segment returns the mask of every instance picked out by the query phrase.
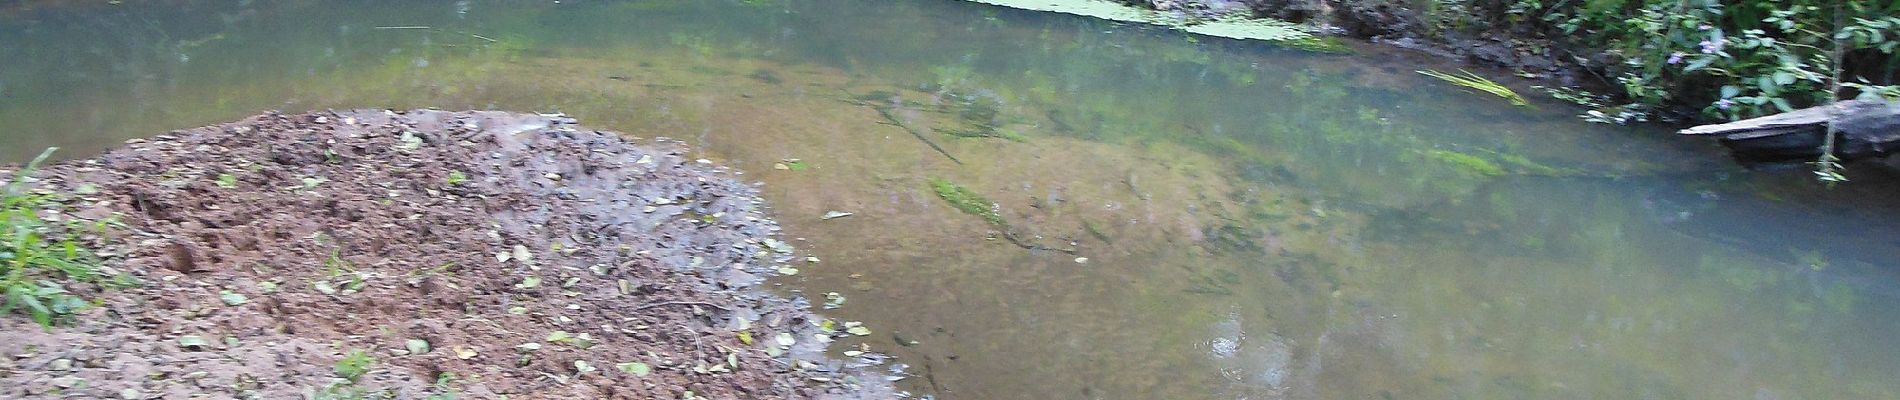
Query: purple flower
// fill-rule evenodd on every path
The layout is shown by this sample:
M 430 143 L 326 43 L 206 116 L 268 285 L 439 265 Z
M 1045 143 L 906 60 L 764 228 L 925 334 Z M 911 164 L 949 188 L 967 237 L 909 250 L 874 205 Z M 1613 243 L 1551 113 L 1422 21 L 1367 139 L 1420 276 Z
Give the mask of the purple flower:
M 1666 64 L 1673 65 L 1678 64 L 1683 61 L 1684 52 L 1675 52 L 1670 55 L 1666 61 Z
M 1713 54 L 1719 52 L 1723 49 L 1725 43 L 1724 39 L 1719 37 L 1707 40 L 1704 40 L 1699 43 L 1700 51 L 1704 54 Z
M 1726 99 L 1721 99 L 1715 103 L 1716 107 L 1722 110 L 1726 110 L 1730 109 L 1733 104 L 1732 100 Z

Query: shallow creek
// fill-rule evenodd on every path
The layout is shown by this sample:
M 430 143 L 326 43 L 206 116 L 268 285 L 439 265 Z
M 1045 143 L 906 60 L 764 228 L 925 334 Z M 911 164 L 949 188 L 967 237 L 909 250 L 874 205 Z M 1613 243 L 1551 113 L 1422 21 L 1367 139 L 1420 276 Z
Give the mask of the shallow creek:
M 866 323 L 873 333 L 835 347 L 890 352 L 909 365 L 906 390 L 943 399 L 1436 399 L 1469 398 L 1789 399 L 1900 398 L 1900 225 L 1892 199 L 1900 180 L 1877 168 L 1856 168 L 1848 186 L 1823 191 L 1800 171 L 1753 172 L 1734 167 L 1710 144 L 1672 137 L 1665 128 L 1588 125 L 1561 102 L 1522 108 L 1435 82 L 1413 70 L 1458 68 L 1370 47 L 1355 55 L 1322 55 L 1131 25 L 945 0 L 485 1 L 298 1 L 17 2 L 0 7 L 0 158 L 18 162 L 48 145 L 82 156 L 143 135 L 235 119 L 261 110 L 377 107 L 567 112 L 587 124 L 640 136 L 680 138 L 759 181 L 793 244 L 818 258 L 773 281 L 787 294 L 843 304 L 825 314 Z M 979 194 L 978 213 L 965 213 L 940 197 L 933 182 Z

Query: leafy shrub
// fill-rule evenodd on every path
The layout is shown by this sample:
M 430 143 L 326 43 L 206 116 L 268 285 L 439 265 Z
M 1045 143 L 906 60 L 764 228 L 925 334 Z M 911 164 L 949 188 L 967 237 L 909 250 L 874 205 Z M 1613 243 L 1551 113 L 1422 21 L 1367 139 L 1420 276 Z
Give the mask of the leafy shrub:
M 1631 103 L 1621 109 L 1651 110 L 1681 104 L 1712 118 L 1741 119 L 1787 111 L 1828 102 L 1836 97 L 1833 91 L 1837 83 L 1864 98 L 1900 95 L 1892 84 L 1894 69 L 1900 65 L 1900 32 L 1900 3 L 1887 0 L 1517 0 L 1511 9 L 1541 17 L 1541 22 L 1553 37 L 1564 38 L 1581 47 L 1601 50 L 1614 64 L 1608 68 Z
M 337 376 L 345 379 L 350 382 L 355 382 L 370 371 L 368 370 L 377 362 L 367 352 L 360 350 L 352 350 L 348 352 L 333 365 L 333 369 Z
M 0 314 L 22 311 L 43 326 L 50 326 L 57 320 L 85 308 L 89 303 L 68 292 L 60 281 L 94 282 L 103 277 L 91 253 L 76 242 L 69 233 L 71 227 L 46 221 L 40 214 L 43 210 L 56 209 L 59 205 L 54 195 L 29 190 L 30 173 L 55 150 L 49 148 L 17 173 L 0 191 L 0 277 L 0 290 L 4 291 L 5 301 L 0 306 Z

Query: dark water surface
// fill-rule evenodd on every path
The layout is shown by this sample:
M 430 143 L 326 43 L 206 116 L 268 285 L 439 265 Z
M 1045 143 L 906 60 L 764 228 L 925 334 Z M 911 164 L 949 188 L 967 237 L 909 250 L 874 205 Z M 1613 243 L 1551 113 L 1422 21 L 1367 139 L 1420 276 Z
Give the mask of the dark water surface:
M 0 6 L 0 159 L 17 162 L 50 145 L 79 157 L 139 136 L 238 118 L 261 111 L 356 107 L 501 109 L 569 113 L 596 127 L 686 140 L 760 181 L 796 245 L 820 259 L 777 283 L 820 304 L 831 291 L 847 299 L 831 316 L 865 323 L 873 334 L 837 347 L 890 352 L 911 366 L 908 390 L 945 399 L 1879 399 L 1900 398 L 1900 224 L 1892 200 L 1900 181 L 1880 167 L 1855 167 L 1849 186 L 1823 191 L 1800 172 L 1749 172 L 1730 166 L 1710 144 L 1670 137 L 1664 129 L 1583 124 L 1561 103 L 1527 110 L 1431 81 L 1413 70 L 1456 68 L 1376 51 L 1356 56 L 1317 55 L 1060 15 L 1038 14 L 949 0 L 673 1 L 287 1 L 11 2 Z M 949 206 L 930 187 L 937 178 L 980 194 L 1007 230 Z M 855 215 L 822 221 L 828 210 Z

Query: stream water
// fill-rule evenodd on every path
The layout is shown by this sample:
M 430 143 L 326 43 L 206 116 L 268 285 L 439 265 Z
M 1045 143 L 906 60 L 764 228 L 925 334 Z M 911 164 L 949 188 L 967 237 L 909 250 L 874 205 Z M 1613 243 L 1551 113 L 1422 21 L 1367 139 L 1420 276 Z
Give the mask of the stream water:
M 1458 68 L 1370 47 L 1355 55 L 1323 55 L 1063 15 L 1034 13 L 950 0 L 412 1 L 203 1 L 15 1 L 0 8 L 0 161 L 20 161 L 49 145 L 81 157 L 135 137 L 238 118 L 261 111 L 357 107 L 491 109 L 568 113 L 595 127 L 685 140 L 760 182 L 793 243 L 820 260 L 774 281 L 784 292 L 822 303 L 832 291 L 846 300 L 826 315 L 865 323 L 874 333 L 836 347 L 890 352 L 910 366 L 904 389 L 942 399 L 1505 399 L 1544 398 L 1711 399 L 1900 399 L 1900 223 L 1893 199 L 1900 177 L 1882 167 L 1854 167 L 1851 184 L 1825 191 L 1802 171 L 1755 172 L 1731 166 L 1717 147 L 1654 128 L 1581 123 L 1573 107 L 1549 101 L 1524 109 L 1422 77 L 1413 70 Z M 995 224 L 943 201 L 932 182 L 978 193 Z

